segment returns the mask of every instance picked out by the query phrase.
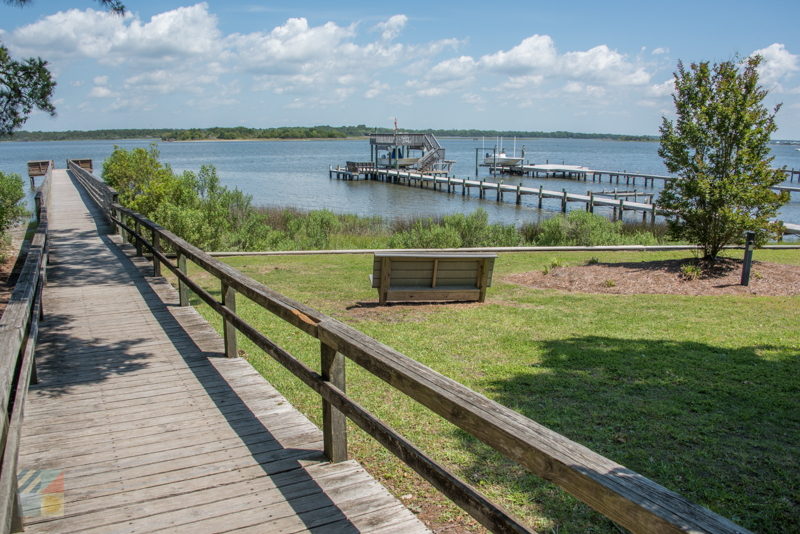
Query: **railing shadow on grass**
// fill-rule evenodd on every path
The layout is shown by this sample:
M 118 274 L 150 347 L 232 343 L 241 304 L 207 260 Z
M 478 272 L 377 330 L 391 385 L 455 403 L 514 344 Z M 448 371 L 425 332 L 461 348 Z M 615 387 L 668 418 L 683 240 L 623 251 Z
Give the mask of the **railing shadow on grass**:
M 693 501 L 756 532 L 790 531 L 800 523 L 800 509 L 793 488 L 800 487 L 800 472 L 795 461 L 800 455 L 800 414 L 797 410 L 797 386 L 800 382 L 799 352 L 787 351 L 788 346 L 764 345 L 723 348 L 700 342 L 587 336 L 562 340 L 536 342 L 543 355 L 525 371 L 503 380 L 486 379 L 478 383 L 490 398 Z M 570 530 L 608 525 L 610 531 L 616 530 L 606 518 L 585 506 L 576 507 L 577 501 L 548 482 L 519 470 L 516 465 L 458 428 L 452 433 L 470 452 L 474 459 L 464 469 L 465 477 L 474 484 L 499 483 L 526 496 L 555 525 L 560 524 Z
M 299 435 L 278 440 L 264 425 L 213 365 L 209 358 L 225 358 L 220 351 L 202 350 L 168 310 L 178 304 L 165 304 L 142 275 L 153 267 L 141 258 L 137 266 L 122 248 L 135 255 L 135 250 L 129 245 L 120 246 L 105 233 L 111 229 L 90 197 L 78 186 L 84 202 L 99 222 L 96 231 L 103 243 L 85 249 L 85 259 L 79 259 L 77 268 L 58 261 L 57 250 L 51 276 L 51 284 L 69 286 L 74 284 L 85 285 L 120 281 L 120 277 L 127 277 L 136 287 L 161 329 L 169 333 L 170 342 L 209 397 L 257 463 L 270 478 L 299 518 L 310 532 L 335 530 L 344 533 L 359 531 L 302 467 L 304 461 L 325 461 L 319 448 L 291 448 L 291 443 L 317 444 L 313 436 Z M 68 396 L 72 386 L 100 383 L 113 376 L 128 374 L 146 369 L 152 356 L 145 346 L 152 339 L 145 337 L 110 343 L 104 340 L 85 341 L 69 334 L 70 329 L 81 327 L 76 318 L 51 314 L 47 318 L 37 351 L 47 351 L 50 355 L 37 360 L 41 384 L 30 389 L 55 398 Z M 98 272 L 97 255 L 104 249 L 113 255 L 119 268 Z M 63 232 L 54 234 L 54 240 L 75 237 Z M 154 417 L 149 413 L 141 413 L 142 418 Z M 94 229 L 82 233 L 94 234 Z M 264 507 L 259 502 L 255 507 Z

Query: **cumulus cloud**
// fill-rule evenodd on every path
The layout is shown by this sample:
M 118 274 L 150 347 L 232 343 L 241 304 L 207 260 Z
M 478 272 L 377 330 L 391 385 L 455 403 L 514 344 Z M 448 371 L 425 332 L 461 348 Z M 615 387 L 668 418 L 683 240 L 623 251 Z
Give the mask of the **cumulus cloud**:
M 165 62 L 183 60 L 188 57 L 211 56 L 219 52 L 217 43 L 221 35 L 217 27 L 217 18 L 209 13 L 206 2 L 187 7 L 183 7 L 153 16 L 149 22 L 143 22 L 129 12 L 123 17 L 91 9 L 83 11 L 74 9 L 48 16 L 34 23 L 17 29 L 10 33 L 8 41 L 13 50 L 21 55 L 46 55 L 50 61 L 59 62 L 85 58 L 93 58 L 106 65 L 117 65 L 127 61 L 140 62 Z
M 667 54 L 669 53 L 669 48 L 664 47 L 660 47 L 653 50 L 652 55 L 656 55 Z
M 90 91 L 87 96 L 90 98 L 102 98 L 115 97 L 119 95 L 108 88 L 103 86 L 94 86 Z
M 103 86 L 107 85 L 108 81 L 108 76 L 98 76 L 93 79 L 94 84 L 99 86 Z
M 508 50 L 485 55 L 477 61 L 468 56 L 444 60 L 433 67 L 425 77 L 430 80 L 453 80 L 469 76 L 493 74 L 504 75 L 509 78 L 497 89 L 512 89 L 532 84 L 538 85 L 547 80 L 563 80 L 586 84 L 620 86 L 646 86 L 652 77 L 651 67 L 637 59 L 633 60 L 605 45 L 600 45 L 585 51 L 573 51 L 559 54 L 551 36 L 538 34 L 525 39 L 518 45 Z M 567 85 L 564 90 L 570 92 L 578 85 Z
M 550 36 L 537 34 L 523 40 L 520 44 L 508 51 L 499 51 L 493 54 L 483 56 L 480 60 L 481 67 L 489 71 L 511 75 L 527 73 L 534 69 L 542 69 L 554 67 L 558 58 L 554 42 Z
M 799 62 L 800 56 L 792 54 L 786 50 L 783 44 L 775 43 L 766 48 L 754 51 L 752 56 L 760 55 L 764 60 L 758 69 L 760 82 L 767 87 L 777 84 L 783 79 L 787 79 L 792 76 L 794 72 L 800 70 Z
M 645 91 L 645 96 L 656 97 L 663 97 L 668 96 L 673 94 L 675 90 L 675 86 L 674 79 L 670 79 L 660 84 L 653 84 L 648 86 Z
M 443 61 L 436 65 L 428 71 L 425 77 L 434 80 L 444 80 L 463 79 L 472 75 L 476 69 L 476 61 L 472 58 L 465 55 L 460 57 Z
M 404 15 L 394 15 L 386 22 L 379 23 L 371 30 L 380 32 L 382 40 L 387 42 L 393 40 L 398 37 L 409 19 Z

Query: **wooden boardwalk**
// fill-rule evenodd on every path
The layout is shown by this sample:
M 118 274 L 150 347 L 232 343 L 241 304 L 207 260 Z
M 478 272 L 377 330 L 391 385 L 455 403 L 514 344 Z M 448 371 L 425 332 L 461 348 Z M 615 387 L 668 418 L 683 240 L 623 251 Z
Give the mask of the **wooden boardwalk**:
M 322 433 L 296 410 L 244 360 L 223 358 L 223 339 L 192 307 L 178 307 L 178 293 L 162 278 L 152 278 L 152 265 L 113 235 L 101 214 L 65 170 L 54 172 L 50 210 L 51 260 L 44 296 L 44 314 L 36 354 L 40 383 L 28 391 L 18 470 L 64 470 L 64 517 L 25 517 L 25 532 L 163 532 L 200 534 L 232 531 L 270 533 L 429 532 L 422 523 L 353 460 L 331 465 L 322 455 Z

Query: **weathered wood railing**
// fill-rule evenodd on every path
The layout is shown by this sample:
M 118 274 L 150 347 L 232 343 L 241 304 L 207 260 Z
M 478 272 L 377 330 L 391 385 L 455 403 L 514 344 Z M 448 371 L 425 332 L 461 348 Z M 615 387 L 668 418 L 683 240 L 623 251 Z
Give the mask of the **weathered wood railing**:
M 0 398 L 2 402 L 2 427 L 0 431 L 0 446 L 2 450 L 2 463 L 0 469 L 0 528 L 3 533 L 22 531 L 22 523 L 19 514 L 17 484 L 17 464 L 25 401 L 29 383 L 36 383 L 36 373 L 34 354 L 39 322 L 43 318 L 42 291 L 46 278 L 46 267 L 48 255 L 48 209 L 53 166 L 49 164 L 44 174 L 45 178 L 35 198 L 38 227 L 30 245 L 24 265 L 0 322 Z
M 475 489 L 454 475 L 348 396 L 345 391 L 345 357 L 496 450 L 543 478 L 553 482 L 594 509 L 634 532 L 641 533 L 689 532 L 746 533 L 745 529 L 630 470 L 550 430 L 442 375 L 345 324 L 284 296 L 246 276 L 181 239 L 143 216 L 116 203 L 107 204 L 116 193 L 96 177 L 71 164 L 70 169 L 125 236 L 128 232 L 137 244 L 137 254 L 146 248 L 153 253 L 154 274 L 159 275 L 161 263 L 178 277 L 182 305 L 188 305 L 187 290 L 191 291 L 223 317 L 226 355 L 236 357 L 236 331 L 243 334 L 322 397 L 324 452 L 334 463 L 347 459 L 346 416 L 491 531 L 497 533 L 530 532 L 526 527 Z M 321 373 L 317 373 L 255 329 L 235 313 L 235 296 L 237 292 L 321 342 Z M 217 300 L 186 275 L 187 258 L 221 281 L 222 301 Z M 177 265 L 173 265 L 161 251 L 160 243 L 168 244 L 178 255 Z M 152 237 L 148 242 L 142 228 Z

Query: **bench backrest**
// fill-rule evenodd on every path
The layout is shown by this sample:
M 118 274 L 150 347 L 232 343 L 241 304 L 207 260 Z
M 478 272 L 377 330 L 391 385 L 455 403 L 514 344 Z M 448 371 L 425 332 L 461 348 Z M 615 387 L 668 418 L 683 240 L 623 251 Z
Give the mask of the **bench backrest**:
M 492 253 L 375 253 L 374 258 L 372 288 L 380 288 L 381 270 L 384 258 L 391 258 L 390 287 L 434 287 L 438 288 L 459 287 L 478 287 L 479 264 L 481 260 L 486 260 L 489 270 L 487 287 L 491 287 L 494 261 L 498 256 Z

